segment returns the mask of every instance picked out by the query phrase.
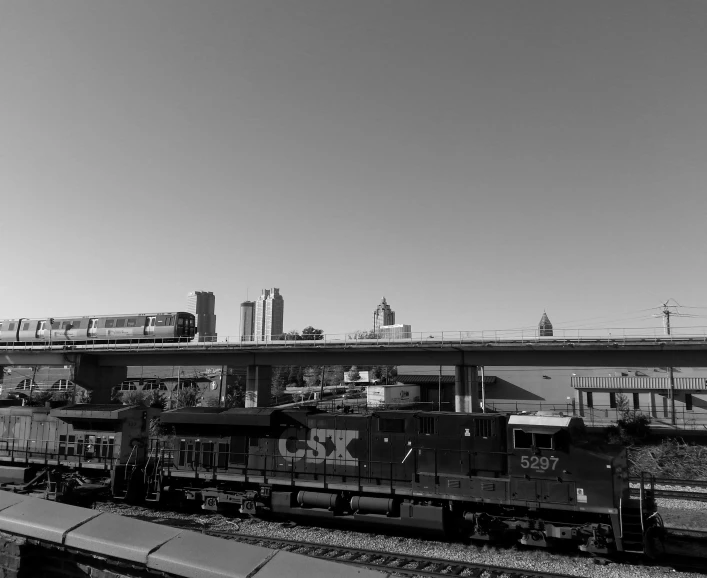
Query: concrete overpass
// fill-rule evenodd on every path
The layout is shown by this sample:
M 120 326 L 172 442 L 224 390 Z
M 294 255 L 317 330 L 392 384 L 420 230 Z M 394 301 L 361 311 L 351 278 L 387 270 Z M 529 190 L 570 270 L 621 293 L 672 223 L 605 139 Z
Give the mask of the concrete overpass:
M 542 366 L 607 367 L 626 366 L 707 367 L 707 337 L 661 336 L 602 338 L 566 338 L 544 337 L 532 339 L 467 339 L 455 337 L 445 338 L 431 337 L 396 340 L 332 340 L 252 342 L 194 342 L 170 343 L 157 340 L 137 340 L 126 343 L 92 343 L 80 345 L 0 345 L 0 365 L 75 365 L 75 382 L 93 391 L 97 402 L 107 401 L 111 388 L 125 379 L 128 366 L 158 365 L 222 365 L 247 367 L 247 397 L 253 405 L 266 405 L 270 398 L 271 367 L 279 365 L 444 365 L 456 367 L 456 406 L 458 411 L 472 411 L 478 408 L 475 384 L 477 368 L 481 366 Z

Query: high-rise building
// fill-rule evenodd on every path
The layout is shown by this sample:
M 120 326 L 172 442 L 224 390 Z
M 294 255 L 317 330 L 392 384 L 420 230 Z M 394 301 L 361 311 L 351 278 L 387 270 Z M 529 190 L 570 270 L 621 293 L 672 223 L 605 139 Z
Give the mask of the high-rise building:
M 411 339 L 411 325 L 403 324 L 396 324 L 394 325 L 380 326 L 380 339 Z
M 271 340 L 273 336 L 277 336 L 283 333 L 284 305 L 283 297 L 279 293 L 279 288 L 263 289 L 260 297 L 255 303 L 254 328 L 255 341 L 267 341 Z
M 196 318 L 197 333 L 195 337 L 198 341 L 216 341 L 217 336 L 216 332 L 215 297 L 213 292 L 199 291 L 188 292 L 187 312 L 194 314 Z
M 546 313 L 544 311 L 542 317 L 538 326 L 539 336 L 553 336 L 553 327 Z
M 240 316 L 240 335 L 241 341 L 254 341 L 254 336 L 255 302 L 251 301 L 246 301 L 241 303 Z
M 374 312 L 373 325 L 373 329 L 374 333 L 379 334 L 382 326 L 391 325 L 395 325 L 395 313 L 387 303 L 385 297 L 383 297 L 381 303 L 379 304 Z

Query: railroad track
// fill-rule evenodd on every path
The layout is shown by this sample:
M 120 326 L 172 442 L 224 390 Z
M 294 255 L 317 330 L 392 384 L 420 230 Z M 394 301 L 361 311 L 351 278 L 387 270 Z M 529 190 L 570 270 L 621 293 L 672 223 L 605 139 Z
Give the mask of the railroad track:
M 433 578 L 455 576 L 496 578 L 502 576 L 510 578 L 569 578 L 568 575 L 494 566 L 490 565 L 457 561 L 372 550 L 327 545 L 229 532 L 207 531 L 203 533 L 249 544 L 284 550 L 317 558 L 342 562 L 349 564 L 404 576 L 424 576 Z
M 682 479 L 672 478 L 655 478 L 655 485 L 687 486 L 685 487 L 698 487 L 707 488 L 707 481 L 703 480 Z M 640 477 L 632 477 L 630 480 L 631 483 L 640 483 Z M 644 477 L 644 483 L 648 482 Z
M 675 490 L 670 490 L 654 489 L 654 496 L 657 498 L 664 498 L 679 499 L 691 501 L 700 501 L 707 502 L 707 492 Z M 639 491 L 636 487 L 631 489 L 631 494 L 635 496 L 639 496 Z

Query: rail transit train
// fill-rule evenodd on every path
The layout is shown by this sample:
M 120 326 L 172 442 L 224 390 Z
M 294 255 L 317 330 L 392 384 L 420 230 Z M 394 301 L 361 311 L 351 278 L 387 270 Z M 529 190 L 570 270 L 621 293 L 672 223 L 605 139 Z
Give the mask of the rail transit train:
M 4 343 L 16 343 L 29 344 L 46 343 L 59 344 L 141 339 L 180 340 L 193 340 L 196 331 L 195 315 L 185 312 L 162 312 L 145 314 L 59 317 L 6 319 L 0 321 L 0 346 Z
M 165 411 L 132 406 L 83 404 L 59 408 L 0 407 L 0 476 L 4 489 L 37 493 L 51 499 L 69 499 L 79 488 L 63 482 L 58 472 L 100 470 L 111 475 L 111 491 L 114 498 L 140 502 L 169 503 L 211 511 L 254 515 L 265 513 L 353 523 L 365 526 L 447 532 L 473 539 L 495 541 L 514 535 L 524 544 L 543 547 L 558 543 L 573 544 L 590 553 L 647 552 L 664 531 L 652 497 L 652 487 L 641 482 L 640 498 L 630 498 L 627 453 L 623 447 L 603 445 L 587 438 L 581 418 L 553 415 L 474 414 L 416 411 L 382 411 L 366 415 L 326 413 L 311 407 L 230 409 L 201 407 Z M 149 422 L 159 415 L 163 436 L 149 437 Z

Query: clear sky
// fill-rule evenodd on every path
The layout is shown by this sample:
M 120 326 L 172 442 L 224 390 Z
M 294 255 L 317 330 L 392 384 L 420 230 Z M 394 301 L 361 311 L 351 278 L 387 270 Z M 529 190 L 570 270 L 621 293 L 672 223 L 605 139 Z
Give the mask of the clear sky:
M 672 297 L 685 306 L 707 307 L 707 4 L 702 0 L 513 1 L 194 0 L 0 0 L 0 204 L 3 248 L 0 317 L 146 312 L 185 308 L 187 291 L 201 289 L 215 292 L 219 335 L 237 334 L 240 301 L 276 286 L 285 298 L 285 330 L 312 325 L 334 333 L 370 328 L 373 310 L 384 294 L 401 321 L 416 331 L 534 327 L 545 309 L 556 327 L 596 323 L 618 326 L 661 325 L 644 310 Z M 705 317 L 679 320 L 707 326 Z

